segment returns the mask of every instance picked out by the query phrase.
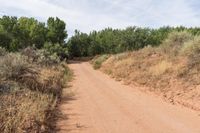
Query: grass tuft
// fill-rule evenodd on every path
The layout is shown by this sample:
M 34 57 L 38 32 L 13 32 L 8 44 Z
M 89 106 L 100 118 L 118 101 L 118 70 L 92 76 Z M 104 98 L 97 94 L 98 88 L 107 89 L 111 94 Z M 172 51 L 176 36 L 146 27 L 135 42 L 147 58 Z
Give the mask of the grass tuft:
M 104 54 L 106 55 L 101 55 L 93 59 L 92 63 L 94 68 L 95 69 L 99 69 L 104 61 L 106 61 L 109 57 L 109 55 L 108 55 Z

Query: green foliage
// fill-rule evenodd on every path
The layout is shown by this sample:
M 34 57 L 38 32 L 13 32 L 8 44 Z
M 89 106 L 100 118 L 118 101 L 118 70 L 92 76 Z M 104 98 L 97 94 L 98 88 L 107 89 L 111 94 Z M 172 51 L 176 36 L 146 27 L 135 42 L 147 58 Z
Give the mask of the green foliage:
M 64 40 L 67 36 L 67 32 L 65 30 L 66 25 L 65 22 L 56 17 L 56 19 L 55 19 L 51 17 L 50 17 L 47 22 L 48 33 L 47 35 L 48 41 L 53 42 L 51 43 L 56 43 L 63 44 L 64 42 Z
M 75 36 L 71 37 L 69 41 L 68 42 L 67 46 L 70 53 L 69 54 L 74 57 L 87 56 L 89 55 L 88 51 L 89 45 L 90 42 L 87 34 L 81 33 L 79 31 L 75 31 Z
M 44 45 L 44 49 L 46 49 L 50 54 L 54 54 L 54 53 L 58 54 L 64 52 L 64 50 L 61 45 L 57 43 L 55 44 L 49 43 L 45 43 Z
M 67 36 L 67 34 L 65 30 L 65 22 L 61 20 L 58 18 L 55 19 L 51 17 L 48 20 L 47 26 L 43 23 L 33 18 L 22 17 L 18 19 L 19 18 L 15 17 L 4 16 L 0 18 L 0 46 L 5 48 L 6 50 L 11 51 L 18 51 L 19 49 L 23 49 L 29 46 L 34 46 L 39 49 L 43 48 L 45 43 L 45 42 L 60 43 L 58 44 L 63 45 L 65 40 Z
M 122 52 L 127 51 L 137 50 L 144 47 L 148 45 L 156 46 L 160 44 L 162 40 L 166 38 L 168 34 L 172 29 L 172 28 L 167 27 L 163 27 L 157 30 L 155 29 L 144 28 L 136 27 L 129 27 L 123 30 L 108 28 L 105 29 L 100 31 L 94 31 L 89 34 L 81 33 L 76 30 L 75 35 L 70 38 L 67 44 L 69 51 L 70 55 L 78 57 L 83 56 L 91 56 L 99 54 L 109 54 L 118 53 Z
M 50 43 L 45 43 L 44 47 L 45 51 L 49 53 L 49 55 L 55 55 L 59 57 L 60 57 L 61 60 L 63 60 L 69 57 L 68 48 L 67 50 L 66 45 L 62 45 L 58 43 L 54 44 Z
M 20 19 L 19 17 L 18 24 L 19 22 L 19 27 L 22 31 L 23 38 L 22 36 L 22 38 L 25 46 L 23 47 L 32 46 L 33 44 L 38 48 L 42 48 L 43 44 L 45 43 L 46 39 L 47 30 L 44 23 L 39 22 L 33 18 L 31 18 L 21 17 Z
M 17 32 L 18 30 L 17 22 L 17 18 L 16 17 L 2 16 L 4 17 L 0 18 L 0 46 L 6 48 L 8 50 L 14 50 L 15 48 L 15 43 L 17 41 L 12 38 L 18 38 Z
M 57 18 L 49 17 L 46 24 L 39 21 L 33 18 L 22 17 L 18 19 L 17 17 L 4 16 L 0 18 L 0 47 L 2 47 L 9 51 L 15 52 L 25 48 L 35 46 L 35 48 L 40 49 L 44 48 L 50 53 L 59 56 L 62 60 L 66 58 L 88 56 L 92 56 L 102 54 L 114 54 L 129 51 L 137 50 L 145 47 L 149 45 L 154 47 L 159 45 L 165 40 L 165 41 L 163 44 L 163 50 L 169 48 L 173 47 L 174 49 L 178 49 L 179 44 L 182 44 L 181 40 L 189 39 L 193 35 L 200 35 L 200 28 L 197 27 L 193 28 L 187 28 L 182 26 L 178 27 L 163 27 L 156 29 L 136 27 L 137 26 L 129 27 L 125 29 L 117 29 L 107 28 L 100 31 L 93 31 L 88 34 L 80 32 L 76 30 L 74 35 L 65 44 L 65 40 L 67 37 L 67 31 L 65 30 L 66 26 L 65 22 Z M 172 40 L 171 41 L 166 39 L 171 32 L 174 32 L 167 38 Z M 172 48 L 172 52 L 176 55 L 177 53 Z M 175 41 L 176 45 L 171 43 Z M 173 33 L 177 31 L 179 33 Z M 170 45 L 164 45 L 168 43 Z
M 89 34 L 81 33 L 76 30 L 75 35 L 70 38 L 67 44 L 70 56 L 74 56 L 78 57 L 83 56 L 91 56 L 101 54 L 110 54 L 121 53 L 121 52 L 137 50 L 149 45 L 154 46 L 152 47 L 158 46 L 167 38 L 169 33 L 174 32 L 180 32 L 180 34 L 184 34 L 188 34 L 188 36 L 187 35 L 183 35 L 183 42 L 185 40 L 184 39 L 188 39 L 187 37 L 200 34 L 200 28 L 188 28 L 181 26 L 179 27 L 162 27 L 158 29 L 154 29 L 137 27 L 129 27 L 125 29 L 117 29 L 107 28 L 103 30 L 99 31 L 94 31 Z M 178 35 L 173 38 L 172 34 L 170 39 L 178 39 Z M 181 35 L 180 36 L 179 41 L 181 40 Z M 172 40 L 173 43 L 176 40 Z M 172 33 L 174 34 L 176 35 L 176 33 Z M 165 43 L 169 43 L 171 42 L 167 42 Z

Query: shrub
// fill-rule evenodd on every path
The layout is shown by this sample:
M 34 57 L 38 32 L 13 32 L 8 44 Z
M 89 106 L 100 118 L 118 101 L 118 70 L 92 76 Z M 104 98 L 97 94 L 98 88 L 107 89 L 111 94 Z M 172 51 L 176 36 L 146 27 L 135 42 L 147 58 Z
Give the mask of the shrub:
M 31 72 L 30 66 L 27 61 L 27 58 L 26 57 L 19 54 L 17 54 L 11 53 L 6 55 L 2 57 L 1 56 L 0 65 L 0 79 L 11 80 L 19 80 L 24 75 L 29 72 Z
M 58 56 L 61 60 L 63 60 L 69 57 L 68 49 L 67 49 L 65 45 L 60 44 L 56 43 L 56 44 L 49 43 L 45 43 L 44 47 L 45 51 L 49 53 L 50 55 L 54 55 Z
M 104 61 L 106 61 L 109 57 L 109 55 L 102 55 L 96 58 L 92 61 L 94 69 L 99 69 Z
M 196 66 L 200 64 L 200 36 L 195 36 L 194 39 L 189 41 L 185 43 L 184 44 L 183 48 L 181 49 L 181 53 L 184 55 L 188 56 L 189 60 L 188 61 L 188 65 L 191 67 Z
M 195 36 L 193 40 L 187 41 L 189 42 L 184 43 L 184 45 L 181 50 L 182 54 L 186 55 L 190 56 L 188 55 L 196 54 L 200 52 L 200 36 Z
M 33 47 L 28 47 L 24 49 L 21 51 L 21 53 L 22 55 L 27 56 L 29 60 L 34 62 L 37 61 L 38 57 L 39 59 L 37 52 L 37 50 Z
M 27 53 L 23 53 L 24 55 L 19 54 L 21 53 L 10 53 L 1 57 L 0 62 L 0 132 L 10 133 L 11 132 L 19 133 L 24 132 L 52 132 L 47 130 L 52 125 L 52 121 L 48 121 L 54 116 L 55 107 L 57 102 L 61 95 L 64 82 L 64 76 L 70 74 L 69 70 L 59 64 L 55 67 L 42 67 L 36 64 L 39 62 L 29 62 Z M 32 55 L 28 57 L 32 57 Z
M 43 49 L 44 50 L 41 50 L 37 51 L 37 56 L 38 56 L 37 60 L 37 64 L 45 66 L 50 66 L 59 64 L 61 62 L 60 59 L 56 53 L 54 53 L 52 54 L 47 51 Z
M 170 56 L 174 56 L 178 55 L 181 48 L 182 48 L 183 44 L 193 39 L 193 35 L 190 33 L 186 31 L 179 32 L 175 31 L 175 32 L 170 33 L 168 37 L 161 45 L 162 46 L 160 46 L 163 51 L 164 52 L 170 55 Z
M 48 66 L 57 65 L 61 62 L 60 58 L 57 54 L 56 52 L 51 52 L 47 49 L 36 50 L 34 47 L 27 47 L 27 48 L 22 50 L 21 53 L 23 55 L 27 57 L 29 62 L 32 63 L 32 62 L 42 66 Z
M 0 56 L 2 56 L 6 55 L 7 52 L 6 51 L 4 48 L 0 47 Z
M 40 81 L 40 78 L 41 74 L 46 75 L 43 73 L 41 73 L 41 69 L 39 68 L 34 67 L 34 65 L 27 62 L 27 58 L 25 56 L 21 55 L 18 53 L 11 53 L 2 57 L 2 58 L 0 61 L 0 80 L 2 81 L 13 80 L 27 87 L 32 90 L 37 90 L 43 93 L 52 93 L 56 95 L 60 94 L 62 85 L 61 82 L 62 75 L 61 75 L 58 73 L 53 73 L 54 70 L 49 67 L 50 68 L 44 68 L 49 71 L 52 71 L 48 73 L 48 78 L 47 75 L 44 81 Z

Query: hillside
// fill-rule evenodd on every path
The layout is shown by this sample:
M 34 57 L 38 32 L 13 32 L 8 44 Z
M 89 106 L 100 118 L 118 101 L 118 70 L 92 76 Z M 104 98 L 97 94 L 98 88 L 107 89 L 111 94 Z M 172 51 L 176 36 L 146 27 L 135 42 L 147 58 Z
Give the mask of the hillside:
M 147 92 L 152 92 L 157 95 L 161 96 L 166 99 L 173 104 L 177 103 L 199 111 L 200 109 L 200 101 L 199 103 L 200 95 L 200 84 L 199 80 L 200 74 L 199 75 L 200 65 L 200 58 L 199 54 L 200 48 L 200 36 L 194 36 L 187 32 L 183 31 L 184 32 L 172 32 L 164 42 L 158 47 L 153 47 L 149 46 L 142 49 L 138 51 L 128 52 L 120 54 L 112 55 L 105 55 L 95 58 L 92 62 L 95 69 L 100 68 L 100 70 L 108 74 L 117 80 L 121 80 L 126 84 L 141 86 L 146 87 L 141 90 Z

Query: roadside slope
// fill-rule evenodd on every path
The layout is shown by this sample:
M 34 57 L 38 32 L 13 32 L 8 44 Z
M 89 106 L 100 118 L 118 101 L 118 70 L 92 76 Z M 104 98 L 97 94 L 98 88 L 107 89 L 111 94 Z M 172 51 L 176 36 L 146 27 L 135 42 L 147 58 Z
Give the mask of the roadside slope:
M 60 108 L 63 114 L 68 117 L 59 121 L 58 126 L 60 132 L 64 132 L 107 133 L 131 133 L 135 132 L 140 133 L 162 133 L 160 132 L 169 133 L 199 133 L 200 131 L 199 122 L 200 124 L 200 118 L 198 112 L 179 106 L 169 104 L 165 102 L 158 98 L 145 94 L 141 92 L 136 88 L 132 88 L 122 84 L 118 82 L 106 75 L 98 71 L 93 70 L 90 64 L 86 62 L 74 62 L 68 66 L 73 70 L 75 75 L 75 79 L 72 84 L 72 88 L 76 95 L 69 101 L 69 99 L 64 100 Z

